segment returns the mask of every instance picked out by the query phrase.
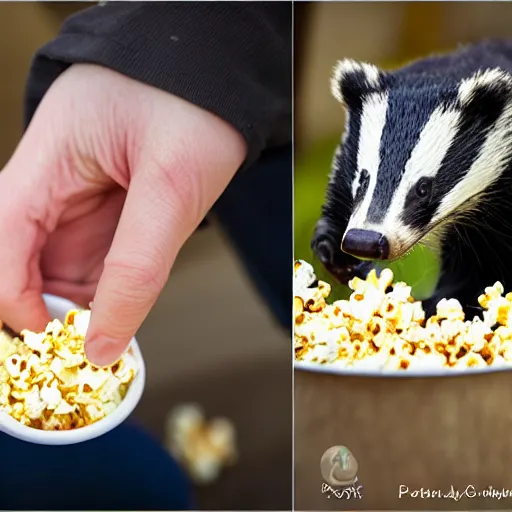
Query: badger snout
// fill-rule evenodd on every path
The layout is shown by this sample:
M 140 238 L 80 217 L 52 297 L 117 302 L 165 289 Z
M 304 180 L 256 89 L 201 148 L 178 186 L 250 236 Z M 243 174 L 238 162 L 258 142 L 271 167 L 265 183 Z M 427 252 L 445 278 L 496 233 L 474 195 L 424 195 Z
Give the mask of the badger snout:
M 351 229 L 346 232 L 342 242 L 341 248 L 344 252 L 356 257 L 375 260 L 384 260 L 388 259 L 390 252 L 390 247 L 387 238 L 381 233 L 375 231 L 359 229 Z
M 341 248 L 341 241 L 343 234 L 335 224 L 325 218 L 321 218 L 316 225 L 311 244 L 312 251 L 315 257 L 320 260 L 326 270 L 332 275 L 341 283 L 346 285 L 349 281 L 355 277 L 365 279 L 370 271 L 373 267 L 373 263 L 368 261 L 363 261 L 342 251 Z

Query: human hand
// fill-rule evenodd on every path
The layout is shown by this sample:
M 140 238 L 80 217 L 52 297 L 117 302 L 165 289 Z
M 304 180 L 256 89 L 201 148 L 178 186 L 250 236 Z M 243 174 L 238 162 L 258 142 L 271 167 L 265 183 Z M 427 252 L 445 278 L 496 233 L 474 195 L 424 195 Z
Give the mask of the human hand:
M 65 297 L 85 306 L 94 298 L 90 325 L 86 339 L 86 354 L 93 364 L 108 365 L 118 359 L 149 312 L 166 282 L 177 253 L 231 180 L 246 156 L 246 145 L 241 135 L 229 124 L 212 114 L 179 98 L 99 66 L 80 64 L 71 67 L 56 80 L 43 99 L 17 149 L 0 176 L 0 317 L 13 329 L 42 330 L 50 319 L 40 294 L 47 293 Z

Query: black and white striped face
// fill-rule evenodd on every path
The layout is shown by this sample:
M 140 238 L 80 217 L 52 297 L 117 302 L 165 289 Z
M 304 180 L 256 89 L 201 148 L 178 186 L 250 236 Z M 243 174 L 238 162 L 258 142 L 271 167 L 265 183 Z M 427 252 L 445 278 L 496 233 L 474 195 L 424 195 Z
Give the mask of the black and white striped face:
M 341 179 L 349 181 L 352 204 L 351 215 L 342 240 L 342 250 L 359 258 L 394 260 L 402 256 L 424 237 L 472 206 L 510 164 L 512 155 L 512 76 L 498 69 L 483 70 L 457 83 L 434 79 L 418 73 L 417 79 L 384 73 L 372 65 L 347 60 L 337 63 L 332 81 L 332 93 L 345 107 L 348 117 L 343 142 L 335 158 L 329 186 L 332 194 L 336 194 L 336 187 L 347 186 Z

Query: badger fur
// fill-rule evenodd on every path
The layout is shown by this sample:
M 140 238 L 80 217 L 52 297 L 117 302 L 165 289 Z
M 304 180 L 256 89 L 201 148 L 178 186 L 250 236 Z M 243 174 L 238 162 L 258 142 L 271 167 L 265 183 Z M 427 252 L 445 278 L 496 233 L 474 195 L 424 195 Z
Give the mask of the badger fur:
M 469 318 L 481 313 L 477 299 L 485 287 L 501 281 L 506 290 L 512 290 L 512 95 L 512 41 L 488 41 L 463 47 L 451 54 L 427 57 L 392 72 L 385 72 L 370 64 L 344 60 L 336 64 L 331 83 L 332 93 L 346 110 L 346 124 L 341 143 L 336 151 L 322 211 L 312 239 L 312 248 L 315 255 L 338 280 L 345 283 L 354 276 L 364 277 L 377 260 L 393 261 L 407 254 L 416 244 L 427 242 L 437 250 L 441 261 L 441 273 L 434 293 L 424 304 L 427 314 L 434 314 L 437 301 L 445 297 L 458 298 Z

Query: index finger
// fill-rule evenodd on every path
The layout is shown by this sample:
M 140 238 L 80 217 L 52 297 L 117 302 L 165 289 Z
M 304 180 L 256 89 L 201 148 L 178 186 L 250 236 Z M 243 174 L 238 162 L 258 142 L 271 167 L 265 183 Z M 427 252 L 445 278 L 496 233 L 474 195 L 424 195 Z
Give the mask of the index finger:
M 195 227 L 189 222 L 185 205 L 169 188 L 160 183 L 157 172 L 145 171 L 136 174 L 131 181 L 125 203 L 112 245 L 104 263 L 104 269 L 98 284 L 85 345 L 87 356 L 92 363 L 101 366 L 112 364 L 121 356 L 156 301 L 167 280 L 171 267 L 180 248 Z

